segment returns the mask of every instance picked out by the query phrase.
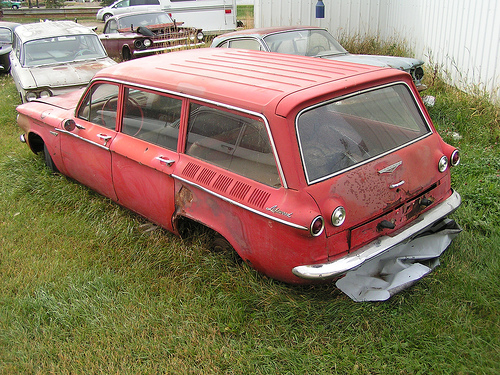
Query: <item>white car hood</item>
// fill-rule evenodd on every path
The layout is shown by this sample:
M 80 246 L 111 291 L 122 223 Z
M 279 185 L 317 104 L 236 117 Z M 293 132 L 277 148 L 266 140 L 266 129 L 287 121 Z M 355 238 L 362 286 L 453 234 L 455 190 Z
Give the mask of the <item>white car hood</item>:
M 402 57 L 389 56 L 369 55 L 347 54 L 346 55 L 328 56 L 317 56 L 338 61 L 343 61 L 382 67 L 389 67 L 407 71 L 414 67 L 421 65 L 424 63 L 422 60 L 412 58 Z
M 46 87 L 53 88 L 71 86 L 79 86 L 86 85 L 98 71 L 106 67 L 116 64 L 117 63 L 108 58 L 106 58 L 93 61 L 88 61 L 74 62 L 65 64 L 41 66 L 28 68 L 34 83 L 34 87 Z

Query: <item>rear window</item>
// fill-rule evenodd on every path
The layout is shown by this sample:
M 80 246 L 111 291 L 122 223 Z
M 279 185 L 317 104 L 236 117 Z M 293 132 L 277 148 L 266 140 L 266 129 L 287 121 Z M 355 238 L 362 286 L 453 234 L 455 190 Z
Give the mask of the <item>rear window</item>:
M 313 183 L 328 178 L 367 160 L 378 157 L 415 141 L 425 136 L 431 132 L 422 115 L 408 87 L 402 83 L 361 93 L 332 102 L 322 104 L 299 114 L 297 122 L 297 132 L 302 159 L 308 183 Z

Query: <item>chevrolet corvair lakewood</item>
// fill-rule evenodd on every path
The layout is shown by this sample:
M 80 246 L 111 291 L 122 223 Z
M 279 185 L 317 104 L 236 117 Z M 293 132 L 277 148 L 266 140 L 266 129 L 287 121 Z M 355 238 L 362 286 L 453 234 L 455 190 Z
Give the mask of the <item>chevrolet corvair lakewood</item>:
M 74 179 L 178 235 L 180 223 L 187 220 L 200 223 L 215 231 L 214 248 L 234 248 L 243 260 L 262 273 L 287 283 L 308 283 L 335 279 L 339 288 L 356 301 L 385 300 L 430 272 L 437 264 L 438 258 L 460 231 L 460 227 L 447 216 L 460 206 L 460 195 L 450 188 L 450 167 L 459 164 L 459 151 L 444 142 L 436 131 L 409 74 L 395 69 L 264 52 L 230 49 L 198 49 L 159 55 L 120 64 L 98 72 L 86 89 L 60 96 L 36 100 L 18 107 L 18 123 L 25 133 L 20 137 L 35 153 L 43 152 L 48 167 Z

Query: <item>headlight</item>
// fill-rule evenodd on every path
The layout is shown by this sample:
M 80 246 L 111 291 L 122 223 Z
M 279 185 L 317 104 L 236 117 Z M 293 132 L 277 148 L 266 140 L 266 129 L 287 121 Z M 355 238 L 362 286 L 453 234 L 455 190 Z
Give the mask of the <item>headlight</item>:
M 34 100 L 37 99 L 37 94 L 34 92 L 29 92 L 25 94 L 26 101 L 28 101 L 29 102 Z
M 413 72 L 413 76 L 416 81 L 420 81 L 423 77 L 424 75 L 424 71 L 422 67 L 420 66 L 416 68 L 415 69 Z
M 204 36 L 205 35 L 201 32 L 200 31 L 197 35 L 197 39 L 199 40 L 203 40 Z
M 147 48 L 151 46 L 152 45 L 152 41 L 149 39 L 145 39 L 144 42 L 144 46 Z
M 448 166 L 448 158 L 446 156 L 442 156 L 439 161 L 438 166 L 438 170 L 441 172 L 445 172 L 447 170 Z
M 134 45 L 136 49 L 140 49 L 143 48 L 143 41 L 141 40 L 135 40 L 134 43 Z
M 48 90 L 42 90 L 40 93 L 39 97 L 41 98 L 45 98 L 50 97 L 52 96 L 51 92 Z
M 339 206 L 333 211 L 331 219 L 333 225 L 337 227 L 342 225 L 344 223 L 346 216 L 346 212 L 344 208 L 345 207 Z

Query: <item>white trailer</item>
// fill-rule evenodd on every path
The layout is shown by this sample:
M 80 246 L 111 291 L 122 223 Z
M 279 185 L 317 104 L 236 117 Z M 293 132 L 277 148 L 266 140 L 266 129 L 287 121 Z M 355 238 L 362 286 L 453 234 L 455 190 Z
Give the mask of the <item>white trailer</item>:
M 129 12 L 144 11 L 150 10 L 151 11 L 164 10 L 174 19 L 178 22 L 183 22 L 183 26 L 189 26 L 202 29 L 205 34 L 215 33 L 216 34 L 223 32 L 235 30 L 237 26 L 236 13 L 237 9 L 236 0 L 118 0 L 109 6 L 99 9 L 96 16 L 97 19 L 105 21 L 110 17 L 115 15 Z
M 159 0 L 163 10 L 167 11 L 176 22 L 184 22 L 183 26 L 189 26 L 203 29 L 204 34 L 211 33 L 218 33 L 222 31 L 226 31 L 235 30 L 237 26 L 236 13 L 237 8 L 236 4 L 236 0 Z

